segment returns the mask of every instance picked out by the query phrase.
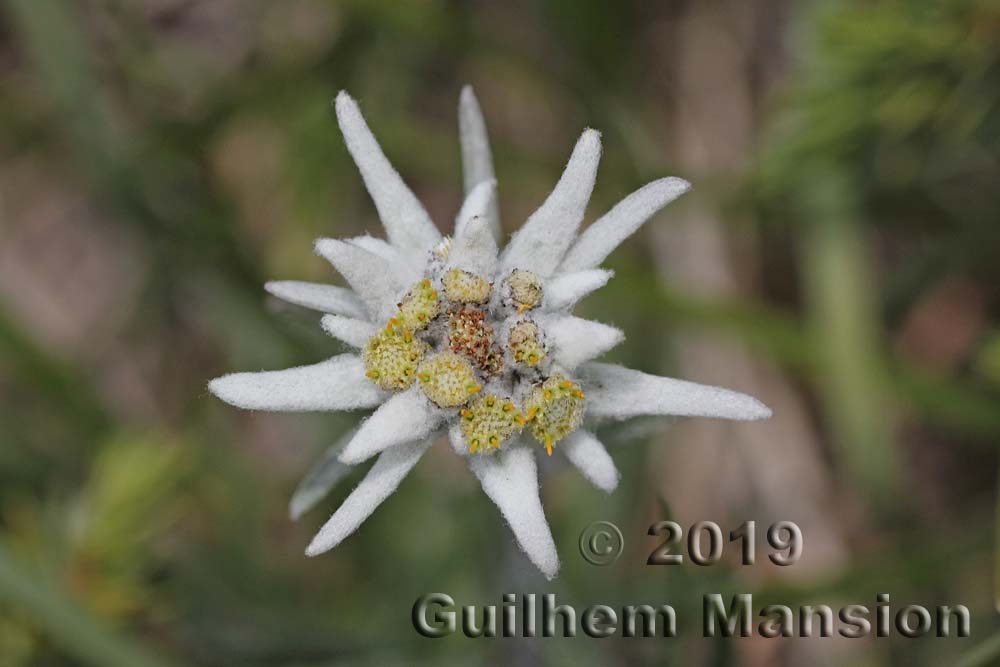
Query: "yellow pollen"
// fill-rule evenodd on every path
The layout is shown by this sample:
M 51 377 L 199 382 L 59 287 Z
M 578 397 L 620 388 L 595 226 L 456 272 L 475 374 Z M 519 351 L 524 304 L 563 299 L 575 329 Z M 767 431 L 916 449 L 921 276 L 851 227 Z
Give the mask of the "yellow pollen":
M 366 371 L 366 376 L 371 379 L 377 379 L 380 375 L 378 371 L 374 370 L 370 370 Z
M 552 442 L 551 438 L 546 438 L 545 445 L 548 457 L 552 455 Z

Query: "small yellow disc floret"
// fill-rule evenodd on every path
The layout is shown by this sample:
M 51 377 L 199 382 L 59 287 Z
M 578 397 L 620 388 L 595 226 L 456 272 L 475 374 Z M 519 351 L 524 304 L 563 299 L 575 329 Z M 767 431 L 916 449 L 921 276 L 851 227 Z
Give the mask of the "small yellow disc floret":
M 444 273 L 442 280 L 445 293 L 449 299 L 456 302 L 483 304 L 489 300 L 492 284 L 485 279 L 470 272 L 459 269 L 452 269 Z
M 541 304 L 543 294 L 540 279 L 535 273 L 520 269 L 515 269 L 507 279 L 507 283 L 510 289 L 511 298 L 519 313 L 536 307 Z
M 515 361 L 534 367 L 544 359 L 545 353 L 541 343 L 541 337 L 540 332 L 536 324 L 530 320 L 525 319 L 516 323 L 511 329 L 508 336 L 508 347 Z
M 532 390 L 525 403 L 527 414 L 533 436 L 546 447 L 547 452 L 550 456 L 554 444 L 577 429 L 581 425 L 584 412 L 584 395 L 579 385 L 561 376 L 557 375 L 549 378 Z
M 396 318 L 390 320 L 389 326 L 399 325 L 412 331 L 418 331 L 424 328 L 439 314 L 439 296 L 437 291 L 433 288 L 429 279 L 424 279 L 413 286 L 407 294 L 399 304 L 399 313 Z
M 467 408 L 461 411 L 460 426 L 464 439 L 471 453 L 484 452 L 497 449 L 508 438 L 521 430 L 525 421 L 524 417 L 510 399 L 490 394 L 479 398 Z
M 398 327 L 383 329 L 369 340 L 362 355 L 366 370 L 366 376 L 383 389 L 388 390 L 404 389 L 412 384 L 417 367 L 428 350 L 427 344 L 413 336 L 410 331 Z
M 455 407 L 466 404 L 472 396 L 480 391 L 482 387 L 477 381 L 471 364 L 462 356 L 449 352 L 442 352 L 426 358 L 417 369 L 417 374 L 424 392 L 434 403 L 443 408 Z

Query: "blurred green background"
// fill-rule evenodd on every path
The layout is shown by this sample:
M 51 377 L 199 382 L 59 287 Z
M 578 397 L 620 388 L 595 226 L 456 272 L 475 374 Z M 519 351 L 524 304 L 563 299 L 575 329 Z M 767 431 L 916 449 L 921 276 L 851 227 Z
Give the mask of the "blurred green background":
M 997 665 L 1000 641 L 995 605 L 996 446 L 1000 441 L 1000 5 L 993 0 L 515 1 L 5 0 L 0 12 L 0 665 L 693 665 Z M 206 393 L 205 382 L 220 373 L 315 362 L 339 351 L 311 313 L 265 297 L 265 279 L 339 280 L 311 250 L 313 237 L 380 233 L 375 213 L 337 129 L 330 102 L 342 87 L 355 95 L 390 158 L 446 231 L 462 198 L 455 104 L 464 83 L 475 86 L 493 139 L 504 225 L 510 234 L 544 198 L 584 126 L 603 130 L 604 156 L 588 220 L 649 179 L 677 174 L 696 187 L 610 257 L 616 279 L 581 306 L 587 315 L 622 326 L 630 339 L 610 356 L 640 369 L 741 389 L 769 403 L 776 417 L 759 425 L 686 420 L 629 424 L 605 432 L 624 479 L 608 498 L 555 458 L 544 465 L 544 502 L 563 561 L 561 577 L 546 583 L 518 551 L 499 514 L 449 447 L 438 445 L 356 535 L 326 556 L 305 559 L 304 545 L 363 473 L 357 472 L 299 523 L 288 520 L 287 499 L 310 464 L 352 424 L 350 415 L 257 415 L 229 408 Z M 461 604 L 499 604 L 502 592 L 551 592 L 574 605 L 672 602 L 682 618 L 678 639 L 427 640 L 412 630 L 409 611 L 420 593 L 447 591 Z M 755 592 L 755 603 L 873 604 L 876 592 L 891 592 L 893 605 L 961 603 L 973 610 L 971 639 L 701 639 L 699 597 L 708 592 Z M 716 567 L 647 567 L 649 523 L 717 520 L 727 531 L 745 520 L 798 522 L 806 552 L 794 567 L 740 566 L 733 548 Z M 615 565 L 598 570 L 576 554 L 577 535 L 594 520 L 614 520 L 626 535 L 626 552 Z

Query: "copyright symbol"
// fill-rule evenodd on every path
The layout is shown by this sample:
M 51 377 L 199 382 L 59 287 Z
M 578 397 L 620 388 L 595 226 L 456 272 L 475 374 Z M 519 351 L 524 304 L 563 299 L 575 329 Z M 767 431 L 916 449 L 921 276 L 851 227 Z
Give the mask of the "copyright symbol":
M 598 521 L 589 525 L 581 532 L 579 540 L 579 550 L 584 559 L 591 564 L 599 566 L 606 566 L 617 560 L 623 550 L 623 537 L 621 532 L 615 524 L 605 521 Z

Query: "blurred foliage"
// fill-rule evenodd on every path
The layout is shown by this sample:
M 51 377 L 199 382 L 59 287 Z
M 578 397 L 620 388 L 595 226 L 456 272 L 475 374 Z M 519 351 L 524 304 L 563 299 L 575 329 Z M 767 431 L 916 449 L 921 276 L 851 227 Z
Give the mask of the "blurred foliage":
M 803 272 L 817 336 L 827 339 L 825 379 L 833 424 L 840 427 L 845 457 L 870 488 L 884 490 L 895 466 L 883 453 L 891 446 L 884 426 L 887 403 L 881 378 L 897 360 L 872 346 L 887 347 L 880 330 L 891 336 L 905 324 L 904 319 L 938 282 L 956 276 L 975 281 L 992 303 L 1000 280 L 994 256 L 1000 244 L 1000 230 L 994 221 L 1000 202 L 992 184 L 1000 175 L 996 158 L 1000 149 L 1000 5 L 989 0 L 899 1 L 819 5 L 799 35 L 805 57 L 775 117 L 769 147 L 755 180 L 764 221 L 805 226 Z M 989 376 L 968 359 L 964 376 L 996 397 L 995 387 L 985 386 Z M 940 406 L 952 401 L 944 392 L 933 397 Z M 866 287 L 881 283 L 878 293 Z
M 255 665 L 530 664 L 735 663 L 741 647 L 697 641 L 515 643 L 420 640 L 410 628 L 409 608 L 419 594 L 443 589 L 462 602 L 490 602 L 509 590 L 550 590 L 578 604 L 671 600 L 692 620 L 700 592 L 754 590 L 770 601 L 870 601 L 874 590 L 891 589 L 895 599 L 970 604 L 978 648 L 967 664 L 988 664 L 1000 654 L 988 585 L 1000 399 L 1000 227 L 1000 69 L 1000 5 L 989 0 L 913 0 L 729 3 L 725 10 L 779 26 L 777 35 L 746 46 L 749 55 L 786 61 L 777 92 L 759 101 L 761 138 L 745 173 L 708 174 L 698 190 L 726 204 L 727 224 L 756 239 L 761 288 L 752 299 L 714 300 L 658 284 L 648 238 L 632 240 L 610 259 L 617 277 L 584 308 L 633 334 L 617 358 L 655 371 L 665 341 L 640 332 L 695 331 L 735 339 L 791 377 L 819 427 L 844 494 L 858 491 L 868 529 L 853 528 L 851 567 L 826 579 L 751 581 L 735 566 L 667 572 L 625 566 L 643 559 L 641 543 L 599 576 L 571 552 L 579 531 L 595 517 L 616 522 L 634 536 L 669 509 L 644 446 L 623 445 L 614 453 L 625 483 L 610 499 L 593 491 L 574 472 L 546 464 L 546 506 L 565 564 L 559 580 L 544 585 L 516 551 L 495 509 L 444 448 L 436 448 L 370 522 L 328 557 L 305 560 L 301 548 L 361 475 L 354 471 L 321 507 L 292 524 L 287 501 L 308 463 L 352 425 L 351 417 L 245 415 L 209 399 L 203 383 L 223 371 L 308 363 L 336 350 L 310 314 L 265 300 L 260 286 L 268 277 L 330 281 L 329 270 L 309 254 L 313 237 L 374 231 L 378 224 L 331 116 L 330 101 L 340 87 L 355 93 L 388 154 L 445 227 L 461 196 L 454 107 L 462 83 L 476 84 L 493 137 L 507 231 L 513 231 L 549 190 L 580 127 L 602 127 L 606 147 L 592 215 L 651 178 L 673 172 L 668 125 L 677 92 L 670 74 L 677 21 L 694 3 L 523 1 L 511 3 L 378 0 L 247 2 L 9 0 L 0 10 L 0 174 L 0 617 L 0 665 Z M 859 649 L 871 664 L 949 664 L 970 647 L 967 641 L 892 641 Z M 666 427 L 642 424 L 606 434 L 608 440 L 650 440 Z

